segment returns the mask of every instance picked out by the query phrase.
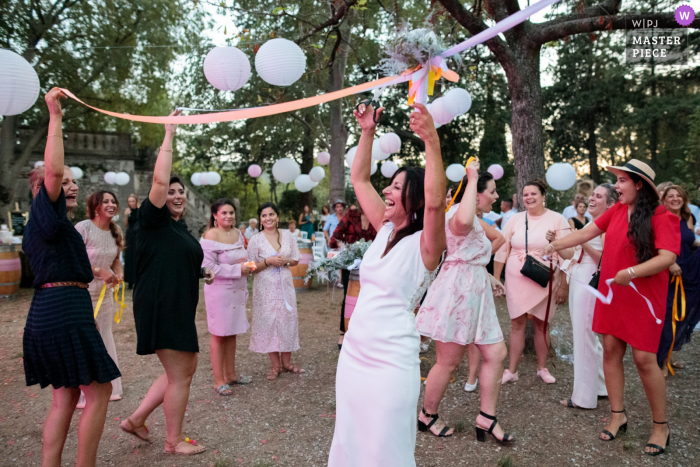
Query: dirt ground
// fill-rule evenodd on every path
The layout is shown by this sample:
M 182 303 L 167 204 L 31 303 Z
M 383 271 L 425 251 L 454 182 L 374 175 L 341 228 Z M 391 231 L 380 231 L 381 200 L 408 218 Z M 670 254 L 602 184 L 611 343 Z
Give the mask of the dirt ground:
M 292 359 L 307 370 L 303 376 L 284 374 L 273 383 L 264 379 L 269 366 L 267 356 L 248 351 L 249 335 L 238 337 L 238 367 L 243 374 L 253 376 L 253 384 L 235 389 L 233 397 L 215 395 L 209 361 L 206 315 L 202 296 L 197 316 L 201 352 L 198 368 L 193 381 L 184 432 L 208 448 L 204 454 L 186 459 L 163 454 L 165 432 L 163 411 L 159 408 L 148 422 L 154 444 L 143 443 L 119 430 L 119 420 L 130 415 L 162 369 L 155 356 L 140 357 L 135 354 L 136 335 L 130 306 L 115 331 L 124 388 L 123 401 L 111 402 L 98 455 L 98 466 L 305 466 L 325 466 L 333 434 L 335 405 L 334 387 L 337 359 L 338 313 L 342 292 L 317 285 L 313 291 L 298 295 L 300 340 L 301 348 Z M 626 403 L 630 432 L 609 443 L 596 439 L 609 414 L 608 400 L 601 400 L 596 410 L 585 411 L 564 408 L 557 402 L 570 396 L 573 380 L 571 353 L 571 325 L 567 306 L 559 307 L 553 323 L 556 369 L 550 368 L 558 383 L 547 386 L 536 377 L 535 356 L 526 355 L 520 369 L 520 381 L 502 387 L 498 416 L 503 427 L 518 439 L 514 447 L 501 447 L 492 440 L 477 444 L 472 426 L 479 410 L 479 394 L 462 391 L 467 377 L 466 359 L 441 404 L 440 415 L 460 432 L 448 440 L 418 433 L 416 456 L 417 466 L 579 466 L 662 465 L 685 466 L 700 465 L 700 362 L 700 335 L 678 355 L 688 366 L 668 379 L 668 404 L 672 438 L 669 451 L 658 459 L 642 454 L 651 430 L 651 414 L 629 352 L 626 358 Z M 0 304 L 0 466 L 35 466 L 40 464 L 42 427 L 51 402 L 51 390 L 25 386 L 22 362 L 22 333 L 33 291 L 23 289 L 16 300 Z M 76 432 L 80 411 L 76 412 L 63 456 L 63 466 L 74 465 L 77 439 Z M 501 323 L 506 339 L 510 329 L 504 299 L 497 299 Z M 433 345 L 426 356 L 434 361 Z

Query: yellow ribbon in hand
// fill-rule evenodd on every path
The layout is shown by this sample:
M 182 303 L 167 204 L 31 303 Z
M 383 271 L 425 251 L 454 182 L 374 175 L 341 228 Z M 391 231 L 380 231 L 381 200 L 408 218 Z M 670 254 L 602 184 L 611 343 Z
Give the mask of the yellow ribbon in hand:
M 120 323 L 124 308 L 126 307 L 124 295 L 125 293 L 125 285 L 123 281 L 120 281 L 114 288 L 114 300 L 119 304 L 119 308 L 114 318 L 115 323 L 119 324 Z M 103 302 L 108 284 L 104 283 L 94 311 L 94 318 L 95 320 Z M 122 291 L 121 296 L 121 302 L 119 301 L 118 292 L 120 286 Z
M 462 187 L 463 181 L 463 177 L 458 187 L 445 211 L 445 212 L 449 211 Z M 466 164 L 465 166 L 465 170 L 470 164 L 476 160 L 477 159 L 473 156 L 468 159 Z
M 106 290 L 106 283 L 104 283 L 98 301 L 95 307 L 94 314 L 94 318 L 95 320 L 97 316 L 100 308 L 104 299 L 105 294 Z
M 672 375 L 675 375 L 671 363 L 671 355 L 675 344 L 676 328 L 676 323 L 685 319 L 686 303 L 684 289 L 681 276 L 675 276 L 671 279 L 671 283 L 675 282 L 675 292 L 672 313 L 672 322 L 673 338 L 667 359 L 667 365 L 669 370 Z M 679 286 L 681 293 L 681 317 L 678 316 L 678 296 Z

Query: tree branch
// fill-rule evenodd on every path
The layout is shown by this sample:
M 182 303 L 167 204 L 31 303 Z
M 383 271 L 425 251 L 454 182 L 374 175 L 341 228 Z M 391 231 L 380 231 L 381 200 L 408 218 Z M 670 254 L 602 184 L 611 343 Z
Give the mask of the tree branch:
M 294 41 L 297 44 L 299 44 L 319 31 L 328 27 L 336 25 L 341 22 L 345 15 L 348 10 L 357 3 L 357 0 L 344 0 L 344 1 L 337 10 L 335 14 L 325 22 L 311 29 L 310 31 L 303 35 L 298 39 Z
M 320 135 L 318 135 L 314 128 L 307 122 L 303 119 L 295 112 L 291 112 L 288 114 L 308 128 L 317 140 L 322 144 L 325 149 L 330 150 L 330 144 Z

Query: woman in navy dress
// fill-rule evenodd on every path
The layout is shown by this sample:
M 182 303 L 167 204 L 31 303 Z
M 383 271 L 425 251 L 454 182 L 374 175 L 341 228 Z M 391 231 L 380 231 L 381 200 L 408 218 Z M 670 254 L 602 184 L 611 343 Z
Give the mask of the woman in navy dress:
M 68 218 L 68 213 L 77 206 L 78 187 L 72 172 L 64 163 L 64 153 L 62 136 L 62 111 L 58 100 L 66 96 L 57 88 L 53 88 L 45 97 L 50 116 L 44 165 L 33 170 L 29 178 L 34 199 L 23 239 L 23 247 L 35 276 L 33 286 L 35 290 L 29 311 L 23 337 L 24 367 L 27 387 L 38 383 L 43 388 L 53 385 L 53 398 L 51 407 L 44 423 L 42 458 L 42 466 L 60 466 L 63 449 L 74 412 L 82 390 L 86 397 L 86 405 L 79 422 L 77 466 L 94 466 L 112 389 L 111 381 L 121 376 L 117 366 L 109 356 L 95 323 L 88 284 L 96 276 L 108 281 L 113 275 L 110 271 L 92 269 L 83 240 Z

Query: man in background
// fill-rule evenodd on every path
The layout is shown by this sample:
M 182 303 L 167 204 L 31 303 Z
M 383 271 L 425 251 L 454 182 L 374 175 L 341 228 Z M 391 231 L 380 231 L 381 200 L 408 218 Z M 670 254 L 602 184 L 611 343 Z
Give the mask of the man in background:
M 345 203 L 339 199 L 335 201 L 332 207 L 334 211 L 334 213 L 328 216 L 324 225 L 323 230 L 327 245 L 330 245 L 332 236 L 341 219 L 343 218 L 345 207 Z
M 249 226 L 245 231 L 244 235 L 248 240 L 255 234 L 259 232 L 257 228 L 258 223 L 257 219 L 253 218 L 252 217 L 249 221 Z

